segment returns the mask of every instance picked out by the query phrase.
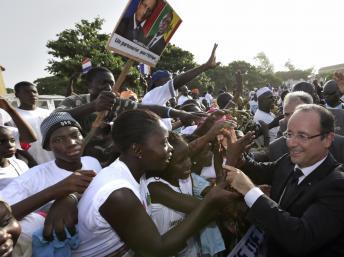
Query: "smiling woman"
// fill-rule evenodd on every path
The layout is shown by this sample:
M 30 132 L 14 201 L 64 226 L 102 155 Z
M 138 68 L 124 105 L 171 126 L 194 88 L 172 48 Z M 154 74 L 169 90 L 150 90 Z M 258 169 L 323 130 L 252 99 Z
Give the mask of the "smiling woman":
M 112 133 L 113 140 L 120 152 L 120 157 L 109 166 L 103 169 L 95 178 L 85 192 L 79 203 L 79 236 L 81 240 L 81 246 L 73 252 L 73 256 L 130 256 L 134 252 L 143 256 L 168 256 L 173 255 L 184 248 L 186 242 L 194 233 L 208 222 L 215 211 L 229 201 L 233 194 L 219 188 L 210 192 L 204 200 L 179 224 L 163 235 L 160 234 L 148 213 L 144 184 L 145 170 L 152 170 L 158 173 L 166 168 L 170 161 L 172 148 L 168 141 L 168 131 L 158 116 L 148 111 L 133 110 L 122 113 L 114 122 Z

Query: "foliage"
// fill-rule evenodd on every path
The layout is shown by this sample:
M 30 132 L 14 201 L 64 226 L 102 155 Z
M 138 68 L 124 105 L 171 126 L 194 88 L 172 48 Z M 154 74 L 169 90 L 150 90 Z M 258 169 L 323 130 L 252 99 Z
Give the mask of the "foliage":
M 259 52 L 254 58 L 258 63 L 257 69 L 261 72 L 266 73 L 273 73 L 274 69 L 274 68 L 269 59 L 264 52 Z
M 66 86 L 68 85 L 69 81 L 65 77 L 61 77 L 56 75 L 54 76 L 50 76 L 42 78 L 40 78 L 34 81 L 37 87 L 39 94 L 44 95 L 54 95 L 52 94 L 61 95 L 65 95 L 66 93 Z
M 14 89 L 12 88 L 6 88 L 7 95 L 8 94 L 10 94 L 14 93 Z
M 229 91 L 233 91 L 235 87 L 236 83 L 235 74 L 238 70 L 241 72 L 243 79 L 243 83 L 245 88 L 250 90 L 261 87 L 268 84 L 272 85 L 274 87 L 278 87 L 283 82 L 273 74 L 261 72 L 258 68 L 251 64 L 247 62 L 243 61 L 235 61 L 230 63 L 226 66 L 220 66 L 213 70 L 208 71 L 207 74 L 214 82 L 216 91 L 218 91 L 226 87 Z
M 305 70 L 296 69 L 288 71 L 279 71 L 275 73 L 276 77 L 283 81 L 292 80 L 307 80 L 312 73 L 313 69 L 314 68 L 310 68 Z
M 35 81 L 41 94 L 59 94 L 64 95 L 71 78 L 81 73 L 81 66 L 82 60 L 86 57 L 91 58 L 93 67 L 100 66 L 104 66 L 110 69 L 114 74 L 116 79 L 119 75 L 126 59 L 118 55 L 113 54 L 105 48 L 109 35 L 100 32 L 103 20 L 98 17 L 91 21 L 83 20 L 76 24 L 74 28 L 65 30 L 57 34 L 57 39 L 48 41 L 47 45 L 49 54 L 53 57 L 48 62 L 47 69 L 52 76 L 38 79 Z M 286 72 L 273 72 L 273 66 L 265 53 L 261 52 L 254 58 L 258 63 L 257 67 L 245 61 L 234 61 L 226 65 L 219 66 L 200 75 L 188 84 L 189 88 L 198 88 L 203 93 L 208 85 L 215 86 L 215 93 L 225 88 L 232 92 L 236 84 L 235 77 L 235 73 L 239 70 L 242 72 L 244 88 L 251 90 L 269 84 L 275 87 L 281 86 L 282 82 L 291 79 L 307 79 L 311 73 L 313 69 L 302 70 L 296 69 L 289 59 L 285 65 L 290 70 Z M 172 44 L 168 44 L 157 65 L 151 72 L 160 69 L 168 70 L 175 75 L 189 70 L 197 66 L 192 53 Z M 139 93 L 144 91 L 143 84 L 140 80 L 139 72 L 135 64 L 125 79 L 124 85 Z M 83 79 L 77 79 L 74 89 L 77 94 L 88 92 Z
M 198 88 L 202 94 L 202 92 L 206 92 L 207 87 L 210 86 L 214 87 L 215 85 L 214 81 L 205 73 L 201 73 L 201 74 L 188 83 L 188 87 L 189 89 Z
M 284 66 L 290 71 L 295 71 L 296 69 L 294 65 L 292 64 L 290 59 L 288 59 L 288 60 L 285 64 Z
M 179 73 L 187 71 L 197 66 L 197 64 L 195 63 L 193 54 L 190 52 L 182 49 L 172 44 L 168 44 L 155 68 L 153 71 L 162 69 L 163 70 L 167 70 L 174 74 L 179 74 Z
M 125 59 L 118 55 L 113 54 L 105 48 L 109 35 L 101 33 L 100 32 L 103 20 L 99 18 L 95 18 L 93 21 L 81 20 L 81 22 L 76 24 L 74 29 L 67 29 L 58 34 L 57 35 L 57 39 L 48 41 L 47 46 L 49 50 L 48 53 L 53 57 L 48 60 L 48 64 L 47 69 L 52 76 L 36 80 L 41 90 L 46 93 L 54 93 L 58 94 L 64 92 L 70 78 L 76 74 L 81 74 L 82 70 L 81 64 L 84 58 L 90 58 L 93 67 L 102 66 L 109 68 L 113 73 L 116 79 L 119 75 L 122 67 L 124 65 Z M 139 73 L 136 67 L 132 67 L 128 77 L 126 80 L 126 84 L 133 88 L 139 87 Z M 86 93 L 87 89 L 83 80 L 78 80 L 74 88 L 77 93 Z

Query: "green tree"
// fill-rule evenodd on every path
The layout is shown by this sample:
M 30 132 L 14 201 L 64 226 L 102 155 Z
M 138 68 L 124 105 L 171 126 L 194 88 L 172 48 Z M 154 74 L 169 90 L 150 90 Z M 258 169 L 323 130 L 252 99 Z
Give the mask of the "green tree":
M 54 76 L 50 76 L 42 78 L 40 78 L 34 81 L 34 82 L 37 86 L 37 91 L 38 89 L 39 94 L 50 95 L 55 95 L 53 94 L 60 95 L 65 95 L 66 93 L 66 86 L 69 82 L 67 78 L 56 75 Z
M 14 89 L 12 88 L 6 88 L 7 95 L 8 94 L 10 94 L 14 93 Z
M 81 64 L 83 59 L 86 57 L 90 58 L 93 67 L 102 66 L 109 68 L 114 74 L 115 78 L 120 74 L 122 66 L 124 65 L 125 59 L 118 55 L 115 55 L 106 49 L 106 44 L 110 36 L 100 32 L 104 20 L 96 17 L 93 21 L 81 20 L 81 22 L 76 24 L 73 29 L 67 29 L 58 34 L 56 40 L 51 40 L 47 42 L 48 53 L 53 57 L 49 59 L 47 69 L 53 76 L 36 80 L 38 86 L 44 94 L 49 93 L 57 93 L 64 92 L 71 76 L 77 72 L 81 73 L 82 69 Z M 138 87 L 139 72 L 135 66 L 130 69 L 130 77 L 125 81 L 133 88 Z M 74 88 L 78 94 L 87 92 L 84 81 L 82 80 L 78 80 Z M 53 84 L 46 84 L 48 80 Z
M 292 64 L 290 59 L 288 59 L 286 63 L 283 65 L 290 71 L 295 71 L 296 69 L 294 65 Z
M 311 68 L 304 70 L 296 69 L 288 71 L 279 71 L 275 73 L 276 77 L 278 77 L 281 81 L 294 80 L 307 80 L 312 73 L 313 72 L 313 68 Z
M 195 61 L 194 60 L 194 55 L 190 52 L 182 49 L 172 44 L 168 44 L 155 68 L 154 67 L 153 71 L 161 69 L 170 71 L 170 72 L 174 74 L 178 74 L 186 71 L 193 68 L 197 65 Z
M 258 63 L 258 67 L 257 65 L 258 70 L 264 73 L 273 73 L 274 69 L 274 68 L 272 64 L 269 59 L 264 52 L 259 52 L 254 58 Z

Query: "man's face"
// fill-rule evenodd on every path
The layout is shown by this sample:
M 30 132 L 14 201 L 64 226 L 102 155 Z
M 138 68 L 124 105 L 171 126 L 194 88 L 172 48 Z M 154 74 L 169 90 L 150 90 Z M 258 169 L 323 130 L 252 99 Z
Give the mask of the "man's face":
M 295 101 L 284 102 L 283 108 L 284 120 L 285 124 L 287 124 L 291 116 L 294 112 L 296 107 L 299 105 L 303 104 L 303 102 L 297 100 Z
M 38 92 L 36 86 L 32 85 L 28 86 L 25 86 L 20 88 L 16 94 L 16 95 L 19 99 L 21 104 L 24 105 L 34 105 L 37 103 L 38 99 Z
M 100 72 L 96 74 L 96 75 L 88 86 L 89 86 L 89 91 L 91 95 L 91 98 L 95 98 L 103 91 L 111 91 L 112 87 L 113 86 L 115 82 L 113 74 L 110 72 Z
M 15 139 L 12 132 L 8 129 L 1 129 L 0 132 L 0 155 L 5 158 L 9 158 L 13 156 L 15 154 L 16 150 L 16 146 Z
M 259 97 L 259 103 L 260 103 L 259 107 L 263 110 L 268 110 L 270 111 L 273 105 L 274 100 L 273 95 L 271 92 L 267 92 L 265 93 Z
M 55 130 L 51 135 L 49 141 L 50 150 L 54 153 L 56 159 L 71 163 L 74 162 L 79 161 L 82 154 L 82 149 L 83 137 L 81 133 L 77 127 L 68 126 L 64 127 L 61 127 Z
M 166 32 L 172 20 L 172 15 L 171 13 L 167 13 L 162 19 L 160 22 L 158 31 L 160 35 L 161 34 L 162 34 Z
M 286 131 L 292 135 L 291 139 L 287 139 L 287 145 L 289 149 L 291 161 L 295 164 L 298 164 L 301 168 L 311 166 L 325 157 L 332 142 L 333 134 L 331 133 L 323 135 L 323 137 L 319 136 L 309 139 L 302 140 L 296 135 L 303 135 L 307 137 L 318 135 L 321 133 L 320 122 L 320 118 L 317 112 L 311 111 L 309 112 L 297 111 L 290 117 Z
M 151 14 L 155 6 L 156 2 L 156 0 L 141 0 L 137 8 L 135 15 L 137 21 L 140 22 L 141 22 L 147 19 Z

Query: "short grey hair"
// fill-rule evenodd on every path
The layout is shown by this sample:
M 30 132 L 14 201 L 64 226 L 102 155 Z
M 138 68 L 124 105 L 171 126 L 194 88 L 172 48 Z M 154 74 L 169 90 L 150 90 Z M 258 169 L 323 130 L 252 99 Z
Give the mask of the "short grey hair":
M 303 91 L 294 91 L 296 92 L 291 92 L 286 95 L 284 99 L 284 104 L 288 104 L 288 103 L 300 101 L 305 104 L 313 104 L 313 99 L 311 95 L 310 94 Z

